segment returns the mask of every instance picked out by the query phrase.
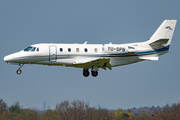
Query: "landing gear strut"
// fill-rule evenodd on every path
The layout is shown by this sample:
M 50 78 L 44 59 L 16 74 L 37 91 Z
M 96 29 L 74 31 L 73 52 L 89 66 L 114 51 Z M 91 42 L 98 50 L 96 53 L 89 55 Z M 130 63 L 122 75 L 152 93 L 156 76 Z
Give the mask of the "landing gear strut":
M 19 68 L 16 72 L 19 76 L 22 72 L 21 68 L 22 68 L 24 64 L 22 63 L 19 64 Z
M 91 74 L 94 78 L 95 77 L 98 75 L 98 69 L 99 71 L 98 66 L 94 65 L 96 66 L 92 66 Z

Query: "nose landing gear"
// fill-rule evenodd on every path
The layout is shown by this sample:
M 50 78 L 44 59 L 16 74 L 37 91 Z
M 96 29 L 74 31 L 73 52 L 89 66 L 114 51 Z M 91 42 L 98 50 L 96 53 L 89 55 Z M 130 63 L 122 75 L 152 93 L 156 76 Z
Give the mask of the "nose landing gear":
M 19 75 L 22 73 L 21 69 L 19 69 L 15 72 Z
M 19 76 L 22 72 L 21 68 L 22 68 L 24 64 L 22 63 L 19 64 L 19 68 L 16 72 Z

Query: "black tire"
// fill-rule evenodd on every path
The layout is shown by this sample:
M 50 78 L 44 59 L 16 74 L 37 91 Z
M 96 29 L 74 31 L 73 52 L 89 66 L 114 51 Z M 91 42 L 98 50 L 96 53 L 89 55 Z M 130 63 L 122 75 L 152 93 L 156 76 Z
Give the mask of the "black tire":
M 22 72 L 19 68 L 16 72 L 19 76 Z
M 84 71 L 83 74 L 84 77 L 88 77 L 89 75 L 89 71 Z
M 95 77 L 99 74 L 98 73 L 97 71 L 92 71 L 92 73 L 91 73 L 93 77 Z

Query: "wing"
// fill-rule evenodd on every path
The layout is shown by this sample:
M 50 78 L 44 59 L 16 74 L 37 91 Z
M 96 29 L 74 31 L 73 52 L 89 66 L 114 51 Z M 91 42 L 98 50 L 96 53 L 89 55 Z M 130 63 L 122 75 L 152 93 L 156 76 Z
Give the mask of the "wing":
M 76 60 L 77 61 L 73 63 L 74 66 L 79 67 L 88 68 L 92 68 L 94 66 L 98 66 L 98 68 L 106 69 L 107 68 L 111 70 L 112 70 L 111 65 L 109 62 L 111 60 L 108 58 L 109 59 L 103 58 L 104 59 L 100 58 L 93 58 L 89 57 L 83 58 L 85 57 L 81 58 L 80 58 Z

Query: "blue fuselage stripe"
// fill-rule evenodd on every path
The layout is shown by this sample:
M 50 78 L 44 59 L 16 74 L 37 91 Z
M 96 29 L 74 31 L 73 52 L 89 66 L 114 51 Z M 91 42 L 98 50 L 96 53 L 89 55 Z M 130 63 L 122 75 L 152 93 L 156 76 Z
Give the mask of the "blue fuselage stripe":
M 167 46 L 159 49 L 149 51 L 137 52 L 136 53 L 137 55 L 150 54 L 155 53 L 164 52 L 169 50 L 170 45 Z

